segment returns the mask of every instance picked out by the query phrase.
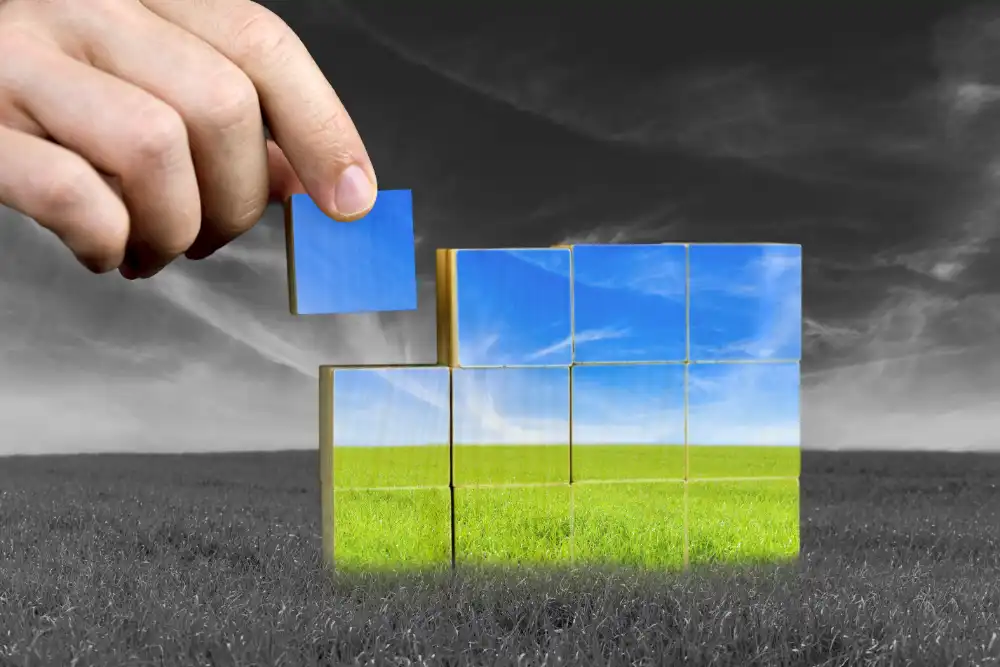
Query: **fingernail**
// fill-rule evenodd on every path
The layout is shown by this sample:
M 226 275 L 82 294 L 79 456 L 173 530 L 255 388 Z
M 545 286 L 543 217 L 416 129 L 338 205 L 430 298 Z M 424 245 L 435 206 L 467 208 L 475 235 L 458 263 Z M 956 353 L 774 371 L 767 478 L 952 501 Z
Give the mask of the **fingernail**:
M 335 208 L 341 215 L 350 217 L 366 211 L 372 206 L 376 196 L 375 187 L 363 169 L 357 165 L 351 165 L 341 173 L 335 187 Z

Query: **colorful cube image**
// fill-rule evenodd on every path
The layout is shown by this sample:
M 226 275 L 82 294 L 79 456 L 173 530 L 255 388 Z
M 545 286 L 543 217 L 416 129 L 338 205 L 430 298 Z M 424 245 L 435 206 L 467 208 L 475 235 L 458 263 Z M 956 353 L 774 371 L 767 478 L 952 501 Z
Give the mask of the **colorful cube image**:
M 788 561 L 798 557 L 800 543 L 799 502 L 799 478 L 726 481 L 693 481 L 688 483 L 686 507 L 689 561 L 692 566 L 715 564 L 749 564 Z
M 776 563 L 796 559 L 799 551 L 800 399 L 802 255 L 800 246 L 772 244 L 672 244 L 585 245 L 513 249 L 437 250 L 437 366 L 322 368 L 320 384 L 324 554 L 336 568 L 364 570 L 494 566 L 606 566 L 666 570 L 713 565 Z
M 450 566 L 452 562 L 451 541 L 450 452 L 450 369 L 443 367 L 389 367 L 343 368 L 322 367 L 320 372 L 321 420 L 320 437 L 323 533 L 326 560 L 342 569 Z
M 455 563 L 462 565 L 548 565 L 569 564 L 571 560 L 571 489 L 568 483 L 563 484 L 468 488 L 456 488 L 454 492 L 455 532 Z
M 438 258 L 447 265 L 438 271 L 439 280 L 443 277 L 448 284 L 439 286 L 438 297 L 447 301 L 446 305 L 439 304 L 439 315 L 449 319 L 439 323 L 439 350 L 443 355 L 439 362 L 456 367 L 567 366 L 572 362 L 571 251 L 565 248 L 449 250 Z
M 717 364 L 691 364 L 688 368 L 688 478 L 797 477 L 800 472 L 800 375 L 798 363 L 721 363 Z
M 577 245 L 572 248 L 573 267 L 574 363 L 674 361 L 684 361 L 687 357 L 686 301 L 687 277 L 686 272 L 687 246 L 679 244 L 646 245 Z
M 662 482 L 596 483 L 573 483 L 573 558 L 575 563 L 598 565 L 606 564 L 659 569 L 680 569 L 684 564 L 684 480 Z
M 387 368 L 341 368 L 332 370 L 333 457 L 334 485 L 338 488 L 366 488 L 448 486 L 450 481 L 449 435 L 451 414 L 450 403 L 450 370 L 442 367 L 391 367 Z
M 569 367 L 519 367 L 511 368 L 453 369 L 454 410 L 453 447 L 453 482 L 456 487 L 551 483 L 570 484 L 570 371 Z
M 705 245 L 696 244 L 689 247 L 689 299 L 690 343 L 689 360 L 694 361 L 752 361 L 767 360 L 800 361 L 802 345 L 802 255 L 800 245 L 759 244 Z
M 572 478 L 574 482 L 601 480 L 683 480 L 685 475 L 685 446 L 684 417 L 685 366 L 681 364 L 577 366 L 573 368 Z
M 373 209 L 363 219 L 347 223 L 335 221 L 324 214 L 308 195 L 294 194 L 286 204 L 286 239 L 290 308 L 292 315 L 313 315 L 411 310 L 418 308 L 412 197 L 410 190 L 388 190 L 379 192 Z
M 362 489 L 357 488 L 335 489 L 333 493 L 333 562 L 338 569 L 349 571 L 414 569 L 432 570 L 452 567 L 450 490 L 446 487 L 438 488 Z

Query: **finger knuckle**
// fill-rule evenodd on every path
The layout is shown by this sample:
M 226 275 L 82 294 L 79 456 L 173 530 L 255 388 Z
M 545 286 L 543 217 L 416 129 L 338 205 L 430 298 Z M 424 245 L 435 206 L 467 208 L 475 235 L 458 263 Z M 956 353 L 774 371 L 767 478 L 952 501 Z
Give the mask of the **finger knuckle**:
M 66 161 L 50 170 L 44 179 L 39 179 L 36 187 L 40 201 L 49 216 L 58 217 L 64 217 L 73 213 L 83 205 L 94 184 L 94 175 L 89 166 L 81 159 L 71 159 Z
M 339 165 L 346 165 L 356 160 L 358 156 L 363 154 L 364 150 L 361 140 L 350 117 L 341 105 L 315 114 L 307 124 L 308 128 L 304 133 L 308 144 L 328 155 L 331 163 Z
M 243 126 L 250 122 L 256 121 L 260 116 L 259 99 L 255 88 L 251 81 L 240 73 L 236 74 L 228 73 L 216 78 L 213 83 L 207 86 L 206 94 L 200 99 L 203 109 L 200 115 L 216 129 L 225 130 Z
M 353 124 L 344 109 L 338 106 L 325 112 L 321 115 L 316 115 L 315 128 L 315 133 L 324 137 L 332 144 L 331 149 L 337 149 L 337 153 L 347 153 L 348 149 L 347 144 L 353 132 Z M 338 157 L 345 157 L 343 154 Z
M 217 227 L 223 235 L 231 238 L 239 235 L 251 229 L 260 219 L 266 207 L 266 196 L 244 198 L 232 210 L 217 222 Z
M 180 155 L 188 152 L 186 127 L 180 114 L 165 105 L 155 105 L 139 115 L 143 119 L 137 126 L 131 139 L 131 148 L 133 160 L 139 164 L 133 165 L 140 168 L 159 168 L 171 165 Z
M 234 51 L 241 57 L 258 57 L 263 54 L 273 58 L 287 52 L 297 38 L 291 28 L 275 14 L 263 6 L 252 4 L 251 8 L 237 24 L 232 37 Z

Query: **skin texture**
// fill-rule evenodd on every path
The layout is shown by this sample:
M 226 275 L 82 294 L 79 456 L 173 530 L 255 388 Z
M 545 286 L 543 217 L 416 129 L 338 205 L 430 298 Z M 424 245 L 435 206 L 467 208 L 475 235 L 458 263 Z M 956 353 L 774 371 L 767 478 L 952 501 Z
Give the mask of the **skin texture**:
M 280 201 L 298 192 L 307 192 L 324 212 L 343 223 L 359 219 L 373 207 L 377 187 L 374 169 L 350 116 L 296 34 L 272 12 L 248 0 L 0 0 L 0 203 L 20 211 L 57 235 L 84 266 L 99 274 L 116 269 L 127 279 L 152 277 L 179 255 L 200 260 L 248 230 L 259 220 L 269 199 Z M 274 139 L 265 139 L 263 115 Z

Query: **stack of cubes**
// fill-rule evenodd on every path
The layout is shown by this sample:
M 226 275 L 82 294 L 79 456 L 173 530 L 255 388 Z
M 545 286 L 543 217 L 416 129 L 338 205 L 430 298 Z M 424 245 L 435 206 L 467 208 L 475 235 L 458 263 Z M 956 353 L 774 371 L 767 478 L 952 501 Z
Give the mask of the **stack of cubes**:
M 568 564 L 621 565 L 668 569 L 708 563 L 777 561 L 796 557 L 799 547 L 801 295 L 801 247 L 794 245 L 661 244 L 657 245 L 580 245 L 548 248 L 438 250 L 438 365 L 320 369 L 324 549 L 327 560 L 340 569 L 401 569 L 503 564 L 543 566 Z

